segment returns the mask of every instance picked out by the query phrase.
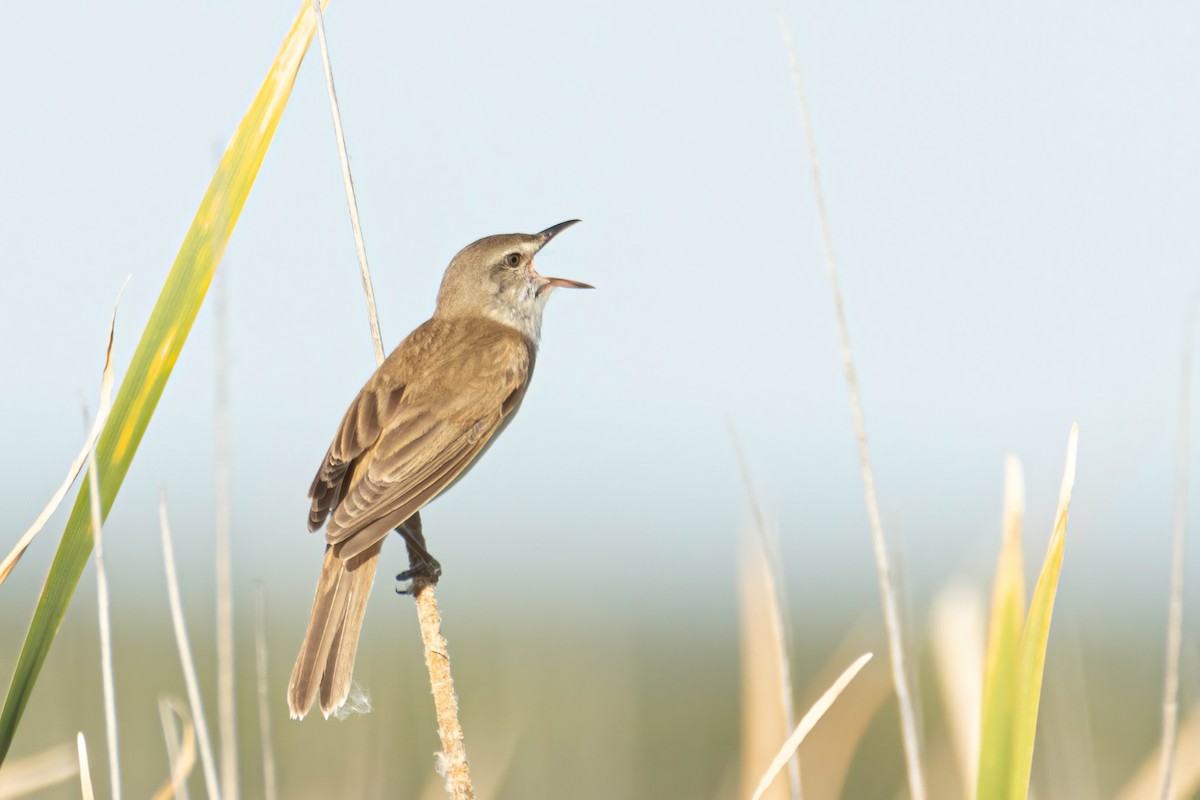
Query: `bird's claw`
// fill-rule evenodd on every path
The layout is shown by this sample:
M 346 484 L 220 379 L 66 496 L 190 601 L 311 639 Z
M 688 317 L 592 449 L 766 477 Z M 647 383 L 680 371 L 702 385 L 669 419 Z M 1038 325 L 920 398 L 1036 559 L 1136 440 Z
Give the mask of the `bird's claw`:
M 402 595 L 415 595 L 419 589 L 426 585 L 436 585 L 442 573 L 442 567 L 435 558 L 428 561 L 423 561 L 396 575 L 397 582 L 408 585 L 396 587 L 396 593 Z

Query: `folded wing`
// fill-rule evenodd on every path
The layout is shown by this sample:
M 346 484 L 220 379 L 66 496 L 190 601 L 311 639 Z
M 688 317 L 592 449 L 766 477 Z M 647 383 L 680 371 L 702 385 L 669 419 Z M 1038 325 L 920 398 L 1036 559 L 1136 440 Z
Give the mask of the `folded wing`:
M 372 546 L 457 479 L 503 427 L 522 401 L 536 354 L 531 343 L 513 330 L 480 318 L 467 324 L 432 319 L 412 333 L 364 387 L 347 412 L 311 487 L 310 530 L 326 523 L 326 538 L 341 559 L 351 558 Z

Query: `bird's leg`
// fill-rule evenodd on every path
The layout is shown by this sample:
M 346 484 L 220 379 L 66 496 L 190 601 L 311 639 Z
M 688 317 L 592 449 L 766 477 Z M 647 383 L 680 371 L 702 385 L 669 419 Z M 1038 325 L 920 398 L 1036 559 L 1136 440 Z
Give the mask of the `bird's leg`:
M 415 595 L 426 585 L 436 585 L 442 571 L 441 565 L 426 549 L 419 511 L 395 529 L 405 540 L 409 556 L 410 568 L 398 574 L 395 580 L 407 586 L 397 586 L 397 593 Z

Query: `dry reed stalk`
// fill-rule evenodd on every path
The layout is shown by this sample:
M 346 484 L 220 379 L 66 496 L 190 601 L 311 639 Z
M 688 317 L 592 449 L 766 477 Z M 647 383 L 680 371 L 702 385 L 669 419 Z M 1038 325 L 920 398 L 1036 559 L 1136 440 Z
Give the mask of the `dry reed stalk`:
M 415 580 L 412 590 L 417 609 L 438 724 L 438 730 L 443 749 L 439 759 L 441 770 L 446 780 L 447 792 L 457 800 L 468 800 L 474 796 L 466 755 L 446 643 L 440 632 L 440 616 L 433 583 Z M 351 222 L 367 306 L 367 311 L 377 364 L 382 364 L 385 356 L 361 227 L 336 93 L 323 18 L 319 0 L 311 0 L 315 14 L 329 101 Z
M 91 519 L 97 579 L 98 617 L 101 659 L 102 685 L 107 749 L 109 762 L 111 791 L 114 800 L 121 800 L 118 737 L 115 704 L 115 688 L 113 676 L 111 633 L 111 626 L 109 610 L 109 596 L 103 546 L 100 485 L 94 456 L 89 459 L 88 471 Z
M 773 706 L 781 710 L 782 733 L 786 734 L 796 727 L 790 657 L 791 648 L 782 595 L 764 519 L 747 462 L 734 424 L 729 420 L 728 427 L 750 505 L 759 547 L 755 551 L 744 550 L 741 580 L 743 685 L 743 781 L 753 781 L 752 765 L 762 744 L 766 744 L 768 758 L 772 753 L 774 737 L 770 732 L 772 725 L 759 718 L 769 712 L 767 705 L 752 702 L 765 675 L 769 676 L 765 684 L 778 687 Z M 800 756 L 797 750 L 788 761 L 790 796 L 795 800 L 802 799 Z M 752 790 L 752 784 L 741 787 L 743 796 Z
M 443 750 L 438 759 L 438 771 L 444 776 L 447 792 L 456 800 L 473 800 L 474 793 L 465 752 L 463 733 L 458 718 L 458 703 L 454 690 L 447 645 L 441 633 L 439 612 L 432 584 L 422 580 L 413 587 L 423 641 L 438 725 L 438 732 Z
M 1162 800 L 1172 800 L 1172 776 L 1178 728 L 1179 671 L 1182 640 L 1185 538 L 1187 522 L 1188 503 L 1192 345 L 1197 312 L 1194 301 L 1187 317 L 1182 349 L 1174 497 L 1171 574 L 1163 697 L 1159 795 Z
M 795 730 L 796 722 L 781 706 L 780 687 L 785 683 L 790 687 L 790 682 L 783 672 L 787 663 L 784 647 L 779 635 L 780 624 L 770 575 L 771 567 L 761 538 L 753 533 L 742 537 L 738 588 L 741 683 L 741 780 L 738 797 L 747 797 L 753 792 L 764 770 L 778 751 L 779 740 Z M 799 785 L 777 780 L 769 787 L 768 798 L 793 798 Z M 793 752 L 788 764 L 798 764 L 798 754 Z
M 81 730 L 77 735 L 77 747 L 82 800 L 94 800 L 94 791 L 91 778 L 85 737 Z
M 207 790 L 210 798 L 220 800 L 220 783 L 203 710 L 194 663 L 187 635 L 178 585 L 164 491 L 160 496 L 159 512 L 168 594 L 173 625 L 194 725 L 195 725 Z
M 216 275 L 214 386 L 214 499 L 215 519 L 216 637 L 218 724 L 221 745 L 220 770 L 222 793 L 226 800 L 237 800 L 239 787 L 235 694 L 233 601 L 231 541 L 231 482 L 229 420 L 226 269 Z
M 119 293 L 110 318 L 101 383 L 100 400 L 96 417 L 88 434 L 84 446 L 69 468 L 65 479 L 35 520 L 20 538 L 14 547 L 0 563 L 0 585 L 5 580 L 34 539 L 57 509 L 68 490 L 83 469 L 98 439 L 111 410 L 113 381 L 112 354 L 116 316 L 121 296 L 129 280 L 128 276 Z
M 255 585 L 255 637 L 257 689 L 261 747 L 263 764 L 264 800 L 277 800 L 278 794 L 276 769 L 271 732 L 269 702 L 268 671 L 268 653 L 266 639 L 266 604 L 264 586 L 260 582 Z
M 859 455 L 878 581 L 880 589 L 893 681 L 897 697 L 909 788 L 912 800 L 925 800 L 926 791 L 921 762 L 919 737 L 911 686 L 907 673 L 900 617 L 878 502 L 855 366 L 849 340 L 848 327 L 832 243 L 832 237 L 816 154 L 815 145 L 801 73 L 789 30 L 781 14 L 780 23 L 790 59 L 818 209 L 825 262 L 831 286 L 838 326 L 841 354 Z
M 337 99 L 323 16 L 320 0 L 312 0 L 312 6 L 317 22 L 317 29 L 328 97 L 350 219 L 367 307 L 368 318 L 377 362 L 381 364 L 385 356 L 378 320 L 372 280 L 369 270 L 357 204 L 343 130 L 340 109 Z
M 153 800 L 188 800 L 187 780 L 194 766 L 196 758 L 196 743 L 195 728 L 188 716 L 186 708 L 172 697 L 159 697 L 158 705 L 168 756 L 170 774 L 164 783 L 153 796 Z M 182 734 L 175 729 L 174 718 L 178 718 L 182 727 Z
M 934 601 L 931 616 L 932 648 L 948 724 L 951 745 L 957 761 L 963 797 L 972 798 L 977 781 L 982 712 L 982 678 L 984 671 L 985 627 L 983 601 L 975 590 L 966 583 L 952 583 L 939 593 Z

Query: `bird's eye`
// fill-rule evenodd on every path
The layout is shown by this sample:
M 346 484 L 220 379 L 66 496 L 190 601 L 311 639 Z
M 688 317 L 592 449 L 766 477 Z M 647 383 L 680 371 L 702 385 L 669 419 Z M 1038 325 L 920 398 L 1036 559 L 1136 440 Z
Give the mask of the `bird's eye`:
M 519 266 L 521 262 L 521 254 L 513 252 L 507 255 L 505 259 L 505 264 L 511 268 L 515 268 Z

